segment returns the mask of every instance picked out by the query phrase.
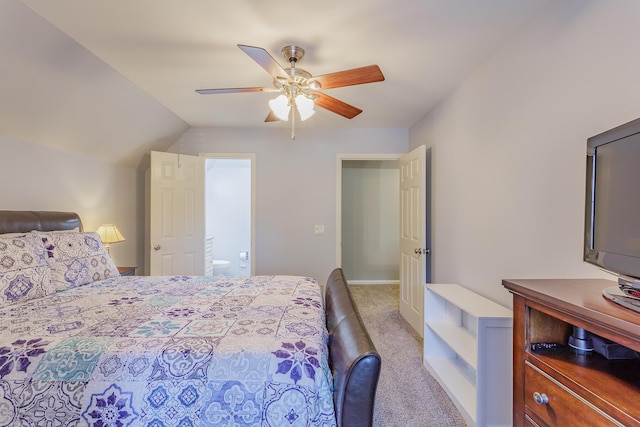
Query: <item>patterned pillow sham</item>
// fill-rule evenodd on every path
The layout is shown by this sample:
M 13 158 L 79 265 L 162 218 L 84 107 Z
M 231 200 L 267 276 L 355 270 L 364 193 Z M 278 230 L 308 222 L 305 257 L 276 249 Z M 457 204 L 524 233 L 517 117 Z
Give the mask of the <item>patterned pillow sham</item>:
M 44 247 L 41 240 L 29 233 L 17 233 L 13 235 L 0 236 L 0 307 L 37 298 L 50 294 L 54 292 L 51 281 L 50 269 L 46 259 Z
M 33 233 L 41 238 L 51 270 L 51 281 L 54 289 L 58 291 L 87 284 L 96 281 L 119 275 L 118 269 L 107 252 L 98 235 L 94 232 L 76 232 L 72 231 L 64 232 L 44 232 L 34 231 Z

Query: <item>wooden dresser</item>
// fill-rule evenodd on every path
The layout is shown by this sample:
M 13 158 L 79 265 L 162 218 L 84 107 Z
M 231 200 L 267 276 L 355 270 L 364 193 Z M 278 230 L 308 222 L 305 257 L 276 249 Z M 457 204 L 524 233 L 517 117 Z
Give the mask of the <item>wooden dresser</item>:
M 602 290 L 617 284 L 611 281 L 596 279 L 532 279 L 528 280 L 504 280 L 503 284 L 513 295 L 513 423 L 514 427 L 529 426 L 640 426 L 640 358 L 610 360 L 597 353 L 578 354 L 569 347 L 550 349 L 537 349 L 536 343 L 556 343 L 565 347 L 574 325 L 633 350 L 640 351 L 640 314 L 617 305 L 602 297 Z

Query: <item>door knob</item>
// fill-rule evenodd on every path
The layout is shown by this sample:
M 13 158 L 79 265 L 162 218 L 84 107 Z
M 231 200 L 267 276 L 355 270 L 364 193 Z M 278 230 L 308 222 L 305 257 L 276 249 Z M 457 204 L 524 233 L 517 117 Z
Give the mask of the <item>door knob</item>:
M 155 244 L 153 247 L 153 249 L 157 251 L 161 249 L 161 246 L 159 244 Z

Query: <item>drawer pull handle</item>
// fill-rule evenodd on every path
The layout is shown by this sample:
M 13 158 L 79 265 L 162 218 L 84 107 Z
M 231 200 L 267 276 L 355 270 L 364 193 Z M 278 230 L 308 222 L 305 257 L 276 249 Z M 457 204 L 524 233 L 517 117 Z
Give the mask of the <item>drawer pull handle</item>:
M 540 405 L 544 405 L 549 403 L 549 400 L 546 394 L 542 393 L 534 392 L 533 397 L 536 404 Z

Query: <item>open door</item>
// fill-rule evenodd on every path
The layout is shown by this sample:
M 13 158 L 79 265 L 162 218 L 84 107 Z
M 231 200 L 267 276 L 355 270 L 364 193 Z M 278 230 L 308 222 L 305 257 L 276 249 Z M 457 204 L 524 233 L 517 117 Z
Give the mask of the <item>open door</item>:
M 428 203 L 427 180 L 428 172 L 427 151 L 425 146 L 420 146 L 400 159 L 400 299 L 400 313 L 419 334 L 423 336 L 424 300 L 424 293 L 423 286 L 430 277 L 430 251 L 427 244 L 427 221 Z
M 205 220 L 204 215 L 204 158 L 179 154 L 151 151 L 150 197 L 150 272 L 151 276 L 164 275 L 204 275 Z

